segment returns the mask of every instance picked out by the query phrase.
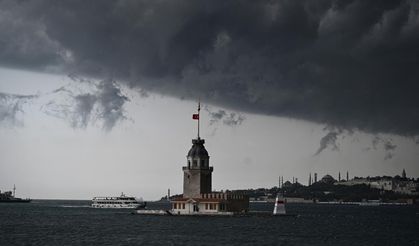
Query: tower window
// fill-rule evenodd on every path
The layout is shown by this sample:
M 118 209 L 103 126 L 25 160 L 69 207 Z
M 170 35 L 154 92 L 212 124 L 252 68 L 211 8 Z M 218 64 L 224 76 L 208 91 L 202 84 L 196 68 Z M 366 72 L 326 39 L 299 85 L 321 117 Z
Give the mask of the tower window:
M 200 163 L 201 167 L 205 167 L 205 160 L 201 160 Z
M 191 164 L 190 160 L 188 160 L 188 168 L 190 168 Z
M 193 160 L 193 167 L 196 167 L 197 165 L 197 160 Z

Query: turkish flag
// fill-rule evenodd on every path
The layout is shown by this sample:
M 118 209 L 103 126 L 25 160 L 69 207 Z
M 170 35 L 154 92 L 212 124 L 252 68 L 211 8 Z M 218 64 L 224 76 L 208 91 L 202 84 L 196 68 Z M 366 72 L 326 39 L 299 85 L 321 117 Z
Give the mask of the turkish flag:
M 193 114 L 192 119 L 197 120 L 199 120 L 199 114 Z

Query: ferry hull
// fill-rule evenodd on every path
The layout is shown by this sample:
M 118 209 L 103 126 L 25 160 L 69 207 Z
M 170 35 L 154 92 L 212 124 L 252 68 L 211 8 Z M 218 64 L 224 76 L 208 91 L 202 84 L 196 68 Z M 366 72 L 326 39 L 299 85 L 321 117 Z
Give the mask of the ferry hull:
M 0 200 L 0 203 L 29 203 L 33 200 L 27 199 L 18 199 L 14 200 Z

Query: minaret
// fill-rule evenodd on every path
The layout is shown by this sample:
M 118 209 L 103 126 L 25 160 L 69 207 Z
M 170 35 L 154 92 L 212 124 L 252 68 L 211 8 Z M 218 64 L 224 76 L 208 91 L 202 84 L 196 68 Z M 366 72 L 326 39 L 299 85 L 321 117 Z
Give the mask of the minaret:
M 341 174 L 339 170 L 338 179 L 339 183 L 341 180 Z
M 402 178 L 405 179 L 406 177 L 406 173 L 405 169 L 403 169 L 402 174 Z
M 314 183 L 318 182 L 317 181 L 317 173 L 314 173 Z
M 346 177 L 346 181 L 349 181 L 349 174 L 347 170 Z
M 187 155 L 187 165 L 183 167 L 184 176 L 183 193 L 183 197 L 188 198 L 199 198 L 200 194 L 207 193 L 211 193 L 212 189 L 212 177 L 213 167 L 209 167 L 209 156 L 207 151 L 204 146 L 205 140 L 200 138 L 199 129 L 200 107 L 200 102 L 198 105 L 198 114 L 193 114 L 193 119 L 198 121 L 198 130 L 197 139 L 192 139 L 192 146 Z
M 310 187 L 312 183 L 311 182 L 311 173 L 309 173 L 309 179 L 308 184 Z

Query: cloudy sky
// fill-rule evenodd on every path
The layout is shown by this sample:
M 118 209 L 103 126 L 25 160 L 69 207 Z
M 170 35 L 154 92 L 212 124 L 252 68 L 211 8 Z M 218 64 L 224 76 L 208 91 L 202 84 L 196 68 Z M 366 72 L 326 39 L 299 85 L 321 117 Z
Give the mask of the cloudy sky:
M 170 188 L 173 193 L 182 193 L 182 166 L 196 132 L 196 123 L 190 117 L 196 110 L 197 98 L 201 99 L 202 133 L 214 167 L 213 182 L 215 190 L 227 189 L 269 187 L 277 185 L 279 174 L 290 180 L 295 176 L 302 183 L 306 183 L 310 172 L 318 172 L 319 176 L 349 172 L 351 176 L 397 175 L 405 168 L 408 176 L 419 177 L 419 2 L 412 0 L 371 1 L 367 0 L 337 1 L 330 0 L 306 1 L 191 1 L 111 0 L 95 1 L 73 0 L 0 0 L 0 190 L 8 190 L 16 183 L 18 196 L 38 198 L 74 198 L 87 199 L 99 195 L 116 195 L 121 192 L 150 199 L 159 199 Z

